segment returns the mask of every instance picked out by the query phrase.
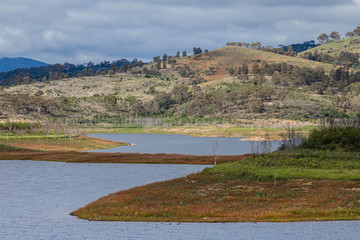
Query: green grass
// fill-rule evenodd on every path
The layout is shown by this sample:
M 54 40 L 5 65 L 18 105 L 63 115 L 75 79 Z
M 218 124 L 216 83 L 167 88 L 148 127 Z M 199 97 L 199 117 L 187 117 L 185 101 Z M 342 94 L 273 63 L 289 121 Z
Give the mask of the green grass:
M 353 40 L 360 40 L 360 37 L 354 36 L 356 37 L 350 38 L 345 38 L 338 41 L 329 43 L 322 45 L 319 46 L 306 51 L 299 54 L 299 56 L 303 56 L 305 52 L 310 52 L 315 53 L 313 52 L 318 51 L 320 53 L 322 53 L 333 56 L 339 55 L 342 51 L 346 51 L 356 53 L 360 53 L 360 43 L 354 44 L 349 43 Z
M 297 151 L 293 152 L 279 152 L 268 154 L 262 154 L 255 157 L 256 158 L 249 157 L 242 161 L 231 163 L 223 164 L 210 169 L 204 170 L 213 173 L 218 174 L 225 179 L 234 179 L 243 178 L 241 179 L 268 181 L 276 179 L 283 180 L 292 179 L 325 180 L 360 180 L 360 154 L 358 153 L 337 152 L 309 151 Z

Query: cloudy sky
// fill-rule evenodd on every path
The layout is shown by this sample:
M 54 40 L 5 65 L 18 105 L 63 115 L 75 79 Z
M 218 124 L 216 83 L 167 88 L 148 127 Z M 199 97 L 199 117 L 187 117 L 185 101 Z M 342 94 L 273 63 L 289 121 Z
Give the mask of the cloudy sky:
M 0 15 L 0 57 L 13 57 L 17 56 L 28 57 L 51 63 L 63 62 L 82 63 L 92 61 L 96 63 L 106 59 L 111 60 L 125 58 L 130 59 L 137 58 L 146 60 L 165 53 L 173 55 L 179 50 L 186 50 L 191 52 L 194 46 L 212 50 L 223 46 L 230 41 L 253 42 L 259 41 L 266 45 L 290 44 L 315 39 L 322 32 L 329 33 L 334 30 L 339 31 L 342 35 L 360 25 L 360 0 L 254 0 L 250 1 L 240 0 L 55 0 L 1 0 Z

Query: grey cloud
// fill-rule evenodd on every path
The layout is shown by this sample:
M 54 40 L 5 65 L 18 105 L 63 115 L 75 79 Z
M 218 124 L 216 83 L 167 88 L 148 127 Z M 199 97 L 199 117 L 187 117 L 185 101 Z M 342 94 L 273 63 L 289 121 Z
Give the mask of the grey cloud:
M 345 0 L 312 1 L 308 0 L 273 0 L 243 1 L 225 0 L 221 1 L 209 0 L 192 1 L 186 0 L 171 1 L 159 0 L 148 1 L 142 0 L 124 1 L 92 0 L 64 1 L 40 0 L 30 2 L 23 0 L 10 1 L 6 0 L 0 9 L 0 56 L 23 56 L 37 58 L 51 63 L 68 61 L 73 62 L 100 61 L 106 59 L 131 58 L 135 57 L 149 59 L 156 55 L 165 53 L 174 54 L 179 50 L 186 50 L 191 51 L 192 47 L 197 46 L 204 48 L 213 49 L 223 46 L 227 41 L 244 41 L 249 42 L 260 41 L 267 45 L 286 44 L 314 39 L 322 32 L 329 32 L 335 30 L 342 32 L 350 31 L 357 27 L 359 7 L 353 1 Z

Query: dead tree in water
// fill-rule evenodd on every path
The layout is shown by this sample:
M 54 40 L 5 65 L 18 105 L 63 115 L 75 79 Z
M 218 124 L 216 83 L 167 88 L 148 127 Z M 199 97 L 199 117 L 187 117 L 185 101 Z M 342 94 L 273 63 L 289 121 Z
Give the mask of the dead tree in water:
M 218 143 L 216 140 L 215 143 L 212 143 L 212 150 L 214 162 L 214 165 L 217 165 L 218 153 L 218 149 L 219 151 L 218 147 Z
M 293 127 L 290 127 L 290 126 L 286 128 L 286 133 L 280 134 L 281 139 L 284 149 L 290 150 L 300 145 L 304 140 L 304 138 L 301 132 Z

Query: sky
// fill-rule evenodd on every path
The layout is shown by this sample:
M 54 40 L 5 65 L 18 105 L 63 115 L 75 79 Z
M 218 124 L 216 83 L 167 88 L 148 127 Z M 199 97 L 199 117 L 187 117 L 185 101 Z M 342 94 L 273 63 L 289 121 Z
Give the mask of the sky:
M 192 47 L 213 50 L 222 47 L 228 42 L 255 42 L 259 41 L 264 45 L 276 46 L 282 44 L 301 43 L 308 40 L 316 40 L 317 36 L 323 33 L 329 34 L 333 31 L 338 31 L 342 36 L 360 25 L 360 0 L 201 0 L 55 0 L 1 0 L 0 15 L 0 57 L 29 57 L 52 64 L 68 62 L 73 63 L 86 63 L 91 61 L 97 63 L 103 60 L 131 59 L 137 58 L 145 61 L 164 54 L 175 55 L 177 51 L 185 50 L 192 54 Z

